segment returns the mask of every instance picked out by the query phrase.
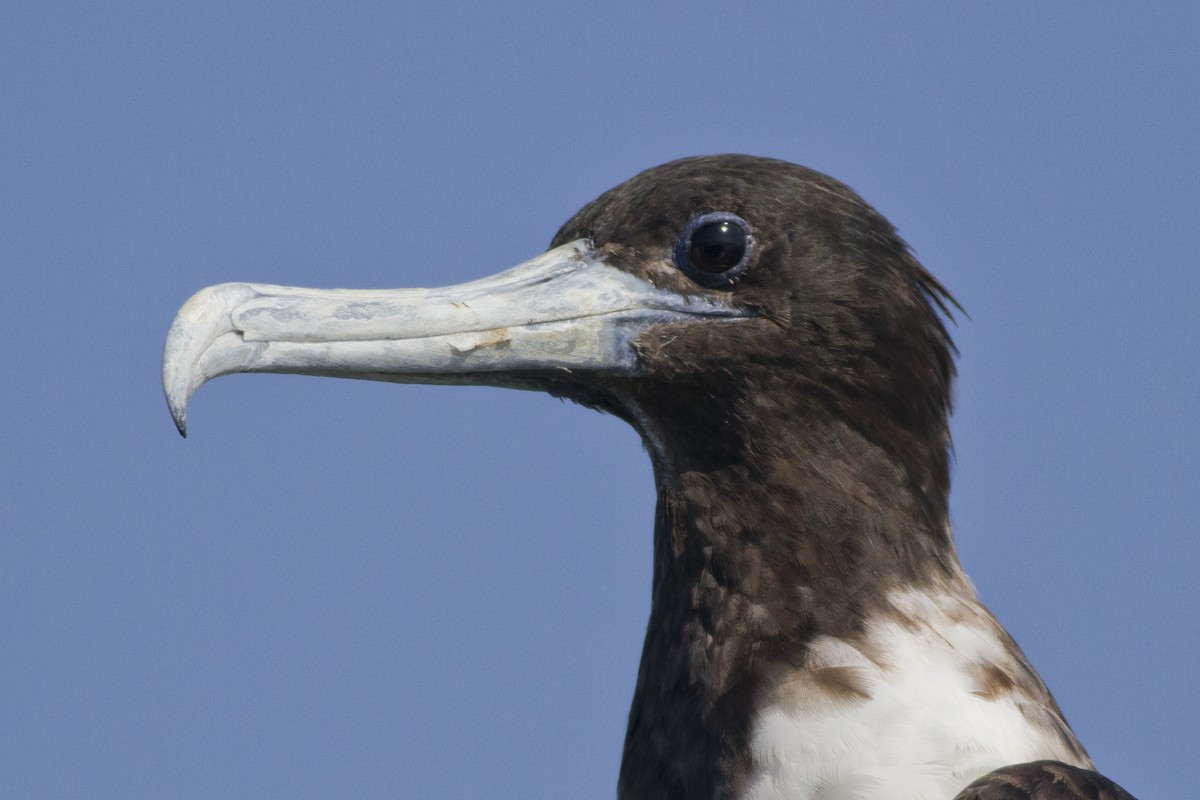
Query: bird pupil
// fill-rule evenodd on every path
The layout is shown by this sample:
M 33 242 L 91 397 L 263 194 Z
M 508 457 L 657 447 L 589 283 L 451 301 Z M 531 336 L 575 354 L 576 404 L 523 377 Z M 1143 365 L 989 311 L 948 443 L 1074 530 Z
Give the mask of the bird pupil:
M 745 235 L 740 227 L 730 221 L 718 221 L 703 225 L 694 231 L 690 239 L 689 257 L 693 266 L 702 271 L 709 273 L 718 273 L 726 271 L 740 263 L 746 251 Z

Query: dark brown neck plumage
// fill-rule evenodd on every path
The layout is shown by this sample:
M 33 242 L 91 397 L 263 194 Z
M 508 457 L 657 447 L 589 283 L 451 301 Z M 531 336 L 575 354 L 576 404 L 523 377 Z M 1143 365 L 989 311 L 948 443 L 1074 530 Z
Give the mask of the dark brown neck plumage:
M 619 788 L 619 798 L 704 798 L 736 796 L 749 768 L 749 735 L 760 696 L 779 672 L 804 665 L 807 645 L 815 636 L 855 637 L 892 588 L 957 581 L 958 571 L 946 519 L 947 466 L 944 446 L 931 454 L 894 449 L 905 432 L 855 424 L 831 413 L 822 400 L 803 393 L 769 393 L 747 384 L 719 402 L 657 408 L 653 397 L 637 398 L 638 425 L 652 454 L 658 486 L 652 608 L 627 736 Z

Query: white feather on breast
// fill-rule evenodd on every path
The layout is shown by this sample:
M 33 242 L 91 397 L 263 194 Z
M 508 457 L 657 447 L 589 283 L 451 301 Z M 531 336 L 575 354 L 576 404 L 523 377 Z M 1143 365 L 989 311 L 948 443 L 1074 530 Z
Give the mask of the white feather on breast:
M 855 644 L 825 636 L 813 641 L 805 667 L 783 676 L 771 689 L 752 732 L 753 770 L 743 795 L 744 800 L 947 800 L 977 777 L 1003 765 L 1048 758 L 1090 767 L 1090 762 L 1059 717 L 1041 683 L 992 617 L 974 598 L 903 591 L 890 597 L 894 611 L 869 622 L 866 636 Z

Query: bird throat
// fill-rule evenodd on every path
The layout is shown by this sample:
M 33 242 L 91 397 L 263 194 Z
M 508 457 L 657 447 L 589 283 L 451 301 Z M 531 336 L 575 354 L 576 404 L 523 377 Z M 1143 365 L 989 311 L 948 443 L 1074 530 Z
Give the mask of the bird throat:
M 905 459 L 869 440 L 858 429 L 815 407 L 763 408 L 754 393 L 743 393 L 737 401 L 667 408 L 646 397 L 622 403 L 650 449 L 658 485 L 651 614 L 630 718 L 619 785 L 619 798 L 737 797 L 752 771 L 751 742 L 756 713 L 781 679 L 806 665 L 811 643 L 821 637 L 854 641 L 863 635 L 864 621 L 883 613 L 896 589 L 962 584 L 965 595 L 972 595 L 959 569 L 948 530 L 944 491 L 938 508 L 929 508 Z M 853 687 L 832 685 L 832 693 L 853 692 Z M 796 420 L 781 426 L 780 415 Z

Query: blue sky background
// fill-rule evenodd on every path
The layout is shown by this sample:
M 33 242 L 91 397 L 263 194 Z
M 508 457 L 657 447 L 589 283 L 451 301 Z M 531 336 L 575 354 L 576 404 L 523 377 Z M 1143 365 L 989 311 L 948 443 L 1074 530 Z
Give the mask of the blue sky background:
M 533 393 L 243 375 L 211 383 L 193 400 L 189 440 L 175 434 L 158 386 L 162 339 L 178 306 L 199 287 L 226 280 L 351 287 L 437 285 L 482 276 L 536 254 L 582 203 L 644 168 L 687 154 L 739 151 L 799 161 L 846 181 L 889 217 L 971 314 L 954 331 L 961 353 L 952 511 L 961 554 L 983 597 L 1036 663 L 1101 768 L 1143 799 L 1191 797 L 1200 780 L 1200 585 L 1200 375 L 1200 150 L 1200 15 L 1193 4 L 656 4 L 210 4 L 10 3 L 0 27 L 0 796 L 29 798 L 374 797 L 611 798 L 648 605 L 653 496 L 648 462 L 635 435 L 616 420 Z

